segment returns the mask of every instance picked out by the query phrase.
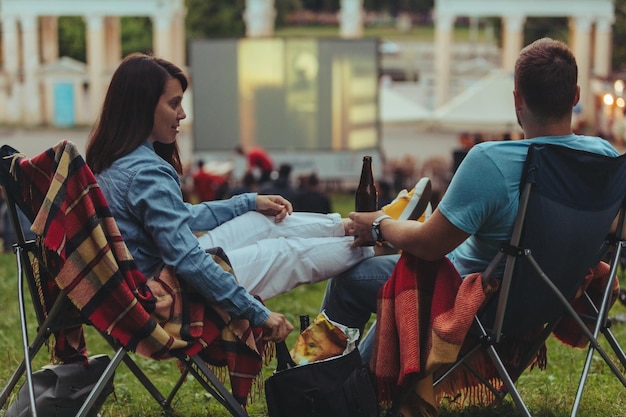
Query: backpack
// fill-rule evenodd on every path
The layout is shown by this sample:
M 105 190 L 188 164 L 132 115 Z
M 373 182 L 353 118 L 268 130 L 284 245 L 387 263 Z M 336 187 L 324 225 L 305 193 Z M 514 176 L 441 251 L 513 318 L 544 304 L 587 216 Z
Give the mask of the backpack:
M 110 362 L 108 355 L 97 355 L 90 358 L 87 364 L 79 363 L 48 365 L 32 374 L 37 415 L 41 417 L 72 417 L 76 415 Z M 25 417 L 31 415 L 30 404 L 28 392 L 28 386 L 25 382 L 20 388 L 16 399 L 6 411 L 5 417 Z M 102 392 L 89 412 L 88 417 L 95 417 L 106 399 L 114 390 L 112 377 L 106 384 Z

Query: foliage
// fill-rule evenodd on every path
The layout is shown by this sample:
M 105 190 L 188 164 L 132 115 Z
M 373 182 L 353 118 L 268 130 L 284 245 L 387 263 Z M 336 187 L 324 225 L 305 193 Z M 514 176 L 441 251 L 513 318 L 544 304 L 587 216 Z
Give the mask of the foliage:
M 396 16 L 400 12 L 408 12 L 417 13 L 430 11 L 434 6 L 434 0 L 364 0 L 364 8 L 369 11 L 388 11 L 392 16 Z
M 82 17 L 76 16 L 63 16 L 58 18 L 59 38 L 59 56 L 67 56 L 82 62 L 86 62 L 86 46 L 87 38 L 86 25 Z M 121 17 L 120 24 L 122 51 L 122 56 L 125 56 L 132 52 L 140 52 L 149 53 L 152 49 L 152 24 L 150 18 L 146 17 Z
M 120 22 L 121 30 L 122 56 L 126 56 L 131 53 L 136 52 L 150 53 L 152 50 L 152 23 L 149 17 L 122 17 Z
M 186 28 L 188 38 L 231 37 L 245 36 L 245 25 L 243 19 L 243 14 L 245 7 L 245 0 L 214 0 L 210 1 L 202 0 L 186 0 L 187 9 Z
M 276 27 L 280 27 L 285 26 L 286 15 L 292 12 L 297 11 L 302 9 L 302 0 L 275 0 L 276 18 Z
M 613 49 L 612 66 L 614 70 L 623 72 L 626 71 L 626 45 L 622 41 L 626 36 L 626 0 L 614 0 L 615 8 L 615 22 L 613 26 Z
M 569 34 L 568 29 L 568 19 L 560 17 L 541 18 L 535 17 L 527 18 L 526 24 L 524 26 L 524 45 L 529 44 L 538 39 L 545 37 L 549 37 L 563 41 L 567 43 Z
M 386 11 L 395 16 L 400 11 L 423 12 L 431 10 L 434 6 L 434 0 L 364 0 L 363 5 L 364 9 L 370 11 Z M 341 5 L 341 0 L 301 0 L 303 9 L 318 12 L 333 12 L 339 10 Z
M 86 62 L 86 26 L 82 17 L 74 16 L 63 16 L 58 19 L 59 53 L 60 56 L 67 56 L 82 62 Z

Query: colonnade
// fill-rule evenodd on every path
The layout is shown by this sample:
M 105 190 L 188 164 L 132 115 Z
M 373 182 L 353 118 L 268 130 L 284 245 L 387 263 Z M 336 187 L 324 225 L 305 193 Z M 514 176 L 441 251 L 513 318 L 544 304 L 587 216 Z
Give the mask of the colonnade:
M 94 0 L 87 2 L 80 0 L 41 1 L 37 0 L 0 0 L 1 50 L 2 71 L 0 75 L 0 122 L 37 125 L 51 122 L 50 99 L 43 99 L 42 90 L 50 89 L 41 83 L 41 66 L 59 60 L 58 31 L 57 20 L 59 16 L 82 16 L 85 20 L 87 36 L 86 66 L 89 103 L 84 103 L 78 87 L 75 93 L 81 123 L 93 123 L 99 109 L 110 74 L 121 58 L 120 16 L 146 16 L 151 19 L 153 28 L 153 53 L 180 65 L 186 65 L 185 19 L 186 11 L 183 0 Z M 523 35 L 525 23 L 528 17 L 566 16 L 570 17 L 570 46 L 578 61 L 583 117 L 590 119 L 594 109 L 590 83 L 593 77 L 606 78 L 610 73 L 613 14 L 613 0 L 590 0 L 573 2 L 569 0 L 508 0 L 505 4 L 499 0 L 435 0 L 435 102 L 438 107 L 450 99 L 452 57 L 454 26 L 458 17 L 500 17 L 502 21 L 502 67 L 511 72 L 524 42 Z M 246 37 L 273 37 L 276 12 L 274 0 L 247 0 L 243 18 L 246 24 Z M 341 0 L 339 37 L 356 38 L 363 36 L 363 0 Z
M 86 81 L 82 82 L 80 77 L 73 76 L 76 124 L 91 124 L 97 116 L 110 75 L 121 59 L 120 16 L 146 16 L 151 19 L 153 32 L 153 53 L 182 66 L 186 63 L 185 19 L 186 11 L 183 0 L 73 0 L 42 1 L 38 0 L 0 0 L 1 52 L 2 70 L 0 74 L 0 123 L 34 125 L 52 123 L 54 109 L 52 85 L 42 77 L 42 68 L 59 60 L 58 16 L 80 16 L 85 20 L 86 34 Z M 248 37 L 273 36 L 276 12 L 274 0 L 247 0 L 244 18 Z M 362 37 L 363 12 L 361 0 L 342 0 L 341 33 L 344 37 Z M 83 94 L 84 85 L 88 86 L 89 94 Z
M 581 93 L 582 117 L 586 120 L 593 121 L 595 109 L 592 87 L 593 78 L 607 79 L 611 71 L 612 25 L 614 21 L 614 8 L 612 0 L 591 0 L 581 1 L 559 0 L 509 0 L 505 2 L 498 0 L 435 0 L 435 85 L 436 105 L 440 106 L 450 100 L 451 61 L 454 27 L 457 17 L 500 17 L 502 21 L 502 68 L 512 73 L 517 58 L 524 45 L 524 26 L 528 17 L 569 17 L 570 24 L 569 45 L 577 60 Z
M 120 20 L 121 16 L 145 16 L 151 18 L 153 30 L 153 54 L 166 58 L 180 65 L 185 65 L 185 11 L 184 0 L 132 0 L 94 0 L 87 2 L 80 0 L 39 1 L 35 0 L 0 0 L 0 11 L 2 66 L 0 89 L 0 122 L 29 125 L 50 124 L 52 116 L 51 86 L 42 78 L 42 68 L 59 60 L 58 16 L 80 16 L 85 20 L 86 36 L 86 84 L 78 81 L 74 90 L 77 112 L 77 124 L 94 122 L 101 105 L 110 75 L 122 58 Z M 84 103 L 83 85 L 87 85 L 89 90 L 89 101 Z

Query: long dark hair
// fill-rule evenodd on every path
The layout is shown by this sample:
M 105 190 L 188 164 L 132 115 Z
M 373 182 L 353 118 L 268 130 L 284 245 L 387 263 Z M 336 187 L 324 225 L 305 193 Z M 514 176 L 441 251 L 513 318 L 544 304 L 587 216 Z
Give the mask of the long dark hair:
M 154 111 L 161 95 L 163 94 L 167 80 L 173 77 L 180 81 L 183 92 L 188 87 L 188 81 L 181 69 L 166 60 L 143 54 L 135 53 L 126 57 L 114 73 L 107 92 L 99 119 L 91 133 L 86 152 L 86 162 L 94 173 L 99 173 L 111 166 L 114 161 L 130 153 L 144 143 L 151 133 L 154 123 Z M 154 142 L 155 152 L 173 166 L 179 174 L 183 172 L 177 143 L 165 144 Z

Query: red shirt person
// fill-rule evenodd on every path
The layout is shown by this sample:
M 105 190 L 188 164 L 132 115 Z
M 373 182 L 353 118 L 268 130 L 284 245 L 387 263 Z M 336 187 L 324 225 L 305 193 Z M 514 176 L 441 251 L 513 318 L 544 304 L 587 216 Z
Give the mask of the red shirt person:
M 273 162 L 265 150 L 259 147 L 253 147 L 246 150 L 241 146 L 237 146 L 236 150 L 238 154 L 246 156 L 248 165 L 247 169 L 248 173 L 257 169 L 260 171 L 260 176 L 258 183 L 269 181 L 272 172 L 274 168 Z
M 194 189 L 194 193 L 200 202 L 216 200 L 216 192 L 225 180 L 222 176 L 211 174 L 204 169 L 204 161 L 198 161 L 197 169 L 192 176 Z

